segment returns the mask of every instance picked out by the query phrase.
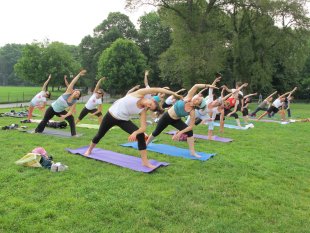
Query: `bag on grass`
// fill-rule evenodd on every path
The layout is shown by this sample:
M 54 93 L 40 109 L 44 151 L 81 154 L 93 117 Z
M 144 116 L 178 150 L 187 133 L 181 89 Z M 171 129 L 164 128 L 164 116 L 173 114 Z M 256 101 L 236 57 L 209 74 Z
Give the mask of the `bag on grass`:
M 32 153 L 28 153 L 28 154 L 24 156 L 20 159 L 15 162 L 15 164 L 24 166 L 29 167 L 42 167 L 40 163 L 41 158 L 42 158 L 40 154 Z
M 64 121 L 60 122 L 48 122 L 47 126 L 53 128 L 66 128 L 67 127 L 67 123 Z

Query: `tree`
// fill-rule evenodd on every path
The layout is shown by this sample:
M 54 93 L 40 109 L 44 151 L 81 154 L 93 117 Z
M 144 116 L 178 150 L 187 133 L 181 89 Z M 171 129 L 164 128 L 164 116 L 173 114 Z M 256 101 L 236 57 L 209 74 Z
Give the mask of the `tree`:
M 170 27 L 163 25 L 163 24 L 159 16 L 156 12 L 152 12 L 140 17 L 139 20 L 140 28 L 138 32 L 139 34 L 139 45 L 143 53 L 147 58 L 148 65 L 152 71 L 150 76 L 152 81 L 152 86 L 158 86 L 163 85 L 164 81 L 160 79 L 160 72 L 158 64 L 159 58 L 160 55 L 169 48 L 172 42 L 171 35 L 171 31 Z
M 16 76 L 14 72 L 14 66 L 17 61 L 21 56 L 22 52 L 22 50 L 24 46 L 19 44 L 8 44 L 1 48 L 0 49 L 0 84 L 4 86 L 7 85 L 19 85 L 24 84 L 23 80 Z
M 52 88 L 62 86 L 64 85 L 63 76 L 77 73 L 80 66 L 78 62 L 74 60 L 73 56 L 71 53 L 72 47 L 59 42 L 54 42 L 50 44 L 39 43 L 27 44 L 23 51 L 22 56 L 14 67 L 15 72 L 21 77 L 26 80 L 32 83 L 37 85 L 41 85 L 45 81 L 49 74 L 51 74 L 53 78 L 51 79 L 50 84 Z
M 123 39 L 119 38 L 112 45 L 101 54 L 98 65 L 98 78 L 103 76 L 108 77 L 104 83 L 104 87 L 109 93 L 114 94 L 124 94 L 132 87 L 143 81 L 143 76 L 146 65 L 146 58 L 136 44 L 130 40 Z
M 89 35 L 83 38 L 81 44 L 79 44 L 82 61 L 82 66 L 89 71 L 84 79 L 90 81 L 90 77 L 93 81 L 93 78 L 96 74 L 98 69 L 97 67 L 99 58 L 103 51 L 111 45 L 115 41 L 119 38 L 129 39 L 137 41 L 138 35 L 134 25 L 130 20 L 129 17 L 119 12 L 111 12 L 108 16 L 101 24 L 95 27 L 93 36 Z

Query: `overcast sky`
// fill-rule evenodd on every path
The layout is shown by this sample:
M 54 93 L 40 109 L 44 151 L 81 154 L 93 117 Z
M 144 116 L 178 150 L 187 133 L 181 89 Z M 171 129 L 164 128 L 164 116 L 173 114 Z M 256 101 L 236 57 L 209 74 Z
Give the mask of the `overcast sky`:
M 43 41 L 46 37 L 51 41 L 59 41 L 67 44 L 78 45 L 84 36 L 88 35 L 92 35 L 93 29 L 103 21 L 107 17 L 110 12 L 121 12 L 129 16 L 131 21 L 137 25 L 137 19 L 146 12 L 154 11 L 154 8 L 146 7 L 139 9 L 139 11 L 131 12 L 125 9 L 125 0 L 41 0 L 0 0 L 0 47 L 10 43 L 16 43 L 21 44 L 30 43 L 34 40 Z

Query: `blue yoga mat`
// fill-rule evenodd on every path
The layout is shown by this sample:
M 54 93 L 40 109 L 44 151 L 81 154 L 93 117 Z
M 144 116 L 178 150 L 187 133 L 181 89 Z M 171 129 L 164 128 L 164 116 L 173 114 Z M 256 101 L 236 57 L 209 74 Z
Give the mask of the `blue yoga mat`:
M 242 127 L 240 128 L 239 126 L 228 124 L 224 124 L 224 127 L 227 128 L 241 130 L 246 130 L 250 127 Z M 214 122 L 214 126 L 220 126 L 220 123 L 216 122 Z
M 196 160 L 205 161 L 212 157 L 216 155 L 215 153 L 211 154 L 206 153 L 202 152 L 195 152 L 199 155 L 203 157 L 199 158 L 197 158 L 193 156 L 191 156 L 189 150 L 173 146 L 163 144 L 159 144 L 151 143 L 147 146 L 147 150 L 150 151 L 159 153 L 172 156 L 181 157 Z M 135 149 L 139 149 L 138 148 L 137 142 L 131 142 L 129 143 L 121 144 L 121 146 L 127 147 L 131 147 Z

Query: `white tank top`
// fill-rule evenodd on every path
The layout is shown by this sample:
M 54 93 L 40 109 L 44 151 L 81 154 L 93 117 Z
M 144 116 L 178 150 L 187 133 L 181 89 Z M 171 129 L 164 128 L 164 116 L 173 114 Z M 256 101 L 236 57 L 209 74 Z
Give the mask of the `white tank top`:
M 129 94 L 113 103 L 113 104 L 109 109 L 109 111 L 116 119 L 125 120 L 127 121 L 130 120 L 130 116 L 133 115 L 140 114 L 144 109 L 145 108 L 141 108 L 141 109 L 137 107 L 137 103 L 140 99 Z
M 102 104 L 102 100 L 101 98 L 97 99 L 96 97 L 96 93 L 94 93 L 87 102 L 85 106 L 88 110 L 91 110 L 96 109 L 97 106 L 101 104 Z
M 279 100 L 281 99 L 277 99 L 273 102 L 273 106 L 277 108 L 281 107 L 283 103 Z
M 42 91 L 37 94 L 36 95 L 31 101 L 31 103 L 33 106 L 37 106 L 41 105 L 45 102 L 47 101 L 45 96 L 43 96 L 47 93 L 44 91 Z

